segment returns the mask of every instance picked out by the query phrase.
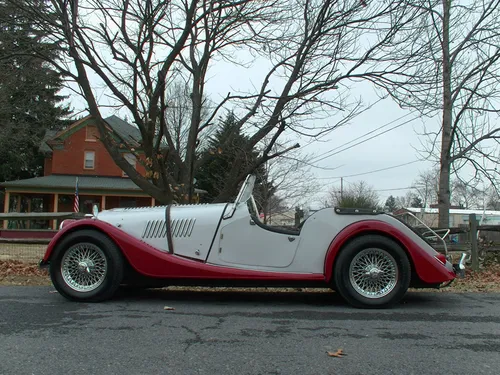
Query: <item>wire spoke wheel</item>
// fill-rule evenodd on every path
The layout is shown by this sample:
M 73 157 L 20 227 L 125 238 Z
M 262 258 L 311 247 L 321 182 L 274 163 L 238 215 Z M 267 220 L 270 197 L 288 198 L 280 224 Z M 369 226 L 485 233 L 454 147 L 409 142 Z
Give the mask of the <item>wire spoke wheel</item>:
M 384 250 L 376 248 L 368 248 L 360 251 L 352 260 L 349 267 L 349 279 L 352 286 L 361 296 L 372 299 L 381 298 L 386 296 L 394 290 L 398 282 L 399 274 L 397 262 L 393 256 L 388 252 Z
M 98 288 L 104 281 L 106 277 L 108 269 L 108 264 L 104 252 L 97 246 L 91 243 L 78 243 L 69 248 L 65 253 L 61 261 L 61 274 L 64 281 L 72 290 L 79 292 L 89 292 Z

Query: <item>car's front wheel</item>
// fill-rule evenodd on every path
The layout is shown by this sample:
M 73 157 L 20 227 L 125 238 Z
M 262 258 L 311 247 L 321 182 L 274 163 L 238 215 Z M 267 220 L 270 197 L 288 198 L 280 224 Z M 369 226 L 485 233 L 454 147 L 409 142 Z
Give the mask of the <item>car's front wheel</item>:
M 334 269 L 334 282 L 338 291 L 347 302 L 356 307 L 367 308 L 384 308 L 389 307 L 400 301 L 409 287 L 411 275 L 411 266 L 405 251 L 396 243 L 387 237 L 376 235 L 366 235 L 357 238 L 350 242 L 342 249 L 335 262 Z
M 88 229 L 72 232 L 58 244 L 50 261 L 50 274 L 52 282 L 59 293 L 70 300 L 92 302 L 102 301 L 111 297 L 119 286 L 123 278 L 124 262 L 121 252 L 114 243 L 107 236 L 100 232 Z

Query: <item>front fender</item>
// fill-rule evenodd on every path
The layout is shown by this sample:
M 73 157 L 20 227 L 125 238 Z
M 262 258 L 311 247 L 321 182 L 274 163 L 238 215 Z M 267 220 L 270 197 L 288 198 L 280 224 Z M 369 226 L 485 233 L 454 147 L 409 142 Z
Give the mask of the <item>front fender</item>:
M 99 222 L 94 219 L 90 219 L 74 220 L 69 219 L 64 221 L 64 227 L 58 231 L 49 243 L 43 258 L 41 261 L 41 264 L 45 265 L 49 262 L 53 252 L 58 243 L 67 235 L 77 229 L 82 229 L 83 227 L 87 227 L 93 229 L 97 229 L 105 233 L 107 232 L 101 226 L 111 225 L 110 224 Z
M 425 283 L 433 284 L 442 283 L 454 279 L 456 276 L 451 265 L 442 263 L 434 257 L 439 254 L 429 245 L 419 238 L 419 243 L 416 242 L 414 236 L 419 237 L 408 229 L 410 233 L 406 233 L 387 222 L 375 220 L 363 220 L 349 225 L 340 232 L 336 236 L 331 243 L 326 253 L 324 274 L 327 281 L 331 281 L 334 263 L 338 254 L 346 243 L 352 239 L 365 234 L 379 234 L 390 238 L 400 244 L 407 253 L 418 277 Z

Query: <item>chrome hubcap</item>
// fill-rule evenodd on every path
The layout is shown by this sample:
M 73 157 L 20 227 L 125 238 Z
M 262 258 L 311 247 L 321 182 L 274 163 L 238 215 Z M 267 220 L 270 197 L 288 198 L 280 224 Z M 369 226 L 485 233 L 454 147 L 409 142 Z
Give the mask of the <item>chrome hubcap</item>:
M 61 274 L 66 284 L 72 289 L 79 292 L 88 292 L 94 290 L 101 285 L 105 278 L 107 270 L 107 260 L 102 250 L 94 244 L 88 243 L 81 243 L 70 247 L 63 257 L 61 263 Z
M 367 298 L 380 298 L 389 294 L 396 286 L 399 274 L 397 264 L 393 256 L 386 251 L 381 249 L 369 248 L 371 249 L 365 249 L 358 253 L 351 262 L 349 270 L 349 276 L 351 284 L 356 291 L 361 295 Z

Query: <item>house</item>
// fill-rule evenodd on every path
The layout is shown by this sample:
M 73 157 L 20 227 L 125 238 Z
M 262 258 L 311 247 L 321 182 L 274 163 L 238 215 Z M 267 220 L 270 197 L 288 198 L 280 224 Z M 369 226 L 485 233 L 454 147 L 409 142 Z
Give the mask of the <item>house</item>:
M 295 210 L 287 210 L 283 212 L 273 213 L 268 213 L 267 218 L 267 224 L 275 226 L 294 226 L 295 224 Z M 261 213 L 261 219 L 263 219 L 263 215 Z
M 475 214 L 477 219 L 480 221 L 481 225 L 500 225 L 500 211 L 496 211 L 477 209 L 464 209 L 450 208 L 450 214 L 449 227 L 451 228 L 467 226 L 469 225 L 469 214 Z M 421 220 L 429 227 L 434 228 L 438 227 L 438 208 L 413 208 L 411 207 L 398 210 L 393 214 L 398 215 L 407 212 L 411 212 Z
M 82 213 L 91 213 L 95 204 L 100 210 L 125 207 L 156 206 L 155 199 L 143 192 L 115 163 L 99 139 L 99 132 L 92 118 L 88 116 L 59 132 L 48 131 L 39 149 L 45 154 L 44 176 L 34 178 L 0 183 L 5 190 L 4 212 L 72 212 L 77 210 Z M 125 159 L 140 173 L 145 176 L 146 171 L 143 165 L 137 161 L 134 155 L 125 151 L 131 148 L 137 149 L 136 153 L 140 158 L 140 130 L 115 116 L 110 116 L 105 120 L 116 141 L 128 145 L 123 151 Z M 52 220 L 52 223 L 40 223 L 37 229 L 57 228 L 57 220 Z M 79 206 L 75 208 L 74 199 L 78 179 Z M 5 219 L 2 227 L 6 229 L 10 224 Z

